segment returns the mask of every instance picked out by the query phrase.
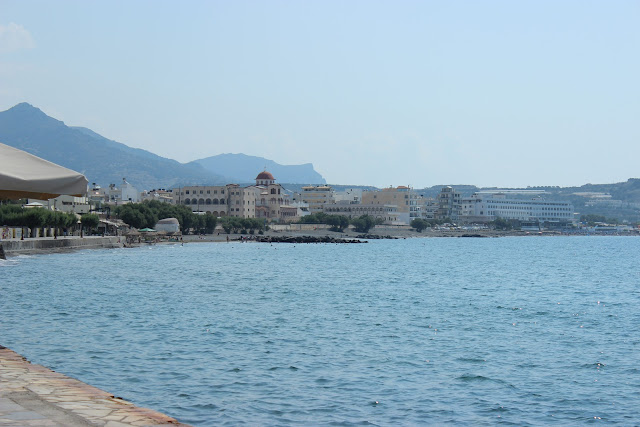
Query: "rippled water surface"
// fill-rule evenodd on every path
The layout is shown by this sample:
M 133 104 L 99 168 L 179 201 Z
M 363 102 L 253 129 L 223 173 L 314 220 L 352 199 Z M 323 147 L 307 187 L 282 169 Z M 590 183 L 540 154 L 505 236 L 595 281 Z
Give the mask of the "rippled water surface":
M 619 237 L 494 238 L 490 239 L 416 239 L 372 242 L 364 245 L 212 244 L 203 243 L 11 258 L 0 262 L 0 343 L 39 363 L 145 406 L 157 409 L 193 425 L 234 424 L 475 424 L 574 424 L 590 422 L 640 424 L 640 239 Z

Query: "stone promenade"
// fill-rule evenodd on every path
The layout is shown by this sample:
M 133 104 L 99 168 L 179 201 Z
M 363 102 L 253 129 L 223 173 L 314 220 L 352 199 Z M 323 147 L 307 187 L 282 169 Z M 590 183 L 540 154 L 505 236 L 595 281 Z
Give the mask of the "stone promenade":
M 95 426 L 114 427 L 137 426 L 185 426 L 174 419 L 156 411 L 135 406 L 106 392 L 36 364 L 32 364 L 15 352 L 0 346 L 0 426 L 49 426 L 78 427 Z

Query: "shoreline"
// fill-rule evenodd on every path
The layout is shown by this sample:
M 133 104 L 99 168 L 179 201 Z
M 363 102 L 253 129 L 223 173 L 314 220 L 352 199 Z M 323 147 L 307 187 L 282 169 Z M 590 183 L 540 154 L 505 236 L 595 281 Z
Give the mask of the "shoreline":
M 182 240 L 186 243 L 203 242 L 226 242 L 227 235 L 231 242 L 239 242 L 243 238 L 249 238 L 248 242 L 253 242 L 252 238 L 259 239 L 272 237 L 277 238 L 287 238 L 306 237 L 317 238 L 328 237 L 338 239 L 359 239 L 363 240 L 384 239 L 437 238 L 484 238 L 517 237 L 580 236 L 640 236 L 639 232 L 615 234 L 595 234 L 579 233 L 569 234 L 556 231 L 546 231 L 540 232 L 513 230 L 509 231 L 493 230 L 425 230 L 421 233 L 407 229 L 401 229 L 389 227 L 372 229 L 366 235 L 379 237 L 358 237 L 364 234 L 350 230 L 343 232 L 336 232 L 325 229 L 293 231 L 278 231 L 270 230 L 261 235 L 237 234 L 215 233 L 211 235 L 184 235 Z
M 121 247 L 124 238 L 117 236 L 101 237 L 103 236 L 93 236 L 77 237 L 44 238 L 29 238 L 22 240 L 0 240 L 0 259 L 5 259 L 9 257 L 21 255 L 47 254 L 72 251 L 84 249 L 111 249 Z
M 140 407 L 95 387 L 37 364 L 33 364 L 17 353 L 0 345 L 0 425 L 85 427 L 90 426 L 120 427 L 131 426 L 170 426 L 189 427 L 167 415 L 151 409 Z
M 512 237 L 538 237 L 561 236 L 567 237 L 580 236 L 640 236 L 640 232 L 600 234 L 592 233 L 564 233 L 557 231 L 544 231 L 540 232 L 513 230 L 508 231 L 494 230 L 437 230 L 429 229 L 419 232 L 407 228 L 385 227 L 380 227 L 363 234 L 350 229 L 343 232 L 334 232 L 325 228 L 287 231 L 270 230 L 261 234 L 228 234 L 221 232 L 204 235 L 182 235 L 182 241 L 159 241 L 150 244 L 173 244 L 215 242 L 219 243 L 250 242 L 272 238 L 276 241 L 293 238 L 306 238 L 313 240 L 328 238 L 338 240 L 359 240 L 363 241 L 382 239 L 443 238 L 489 238 Z M 144 246 L 144 242 L 130 246 L 125 246 L 126 236 L 87 236 L 83 237 L 73 236 L 74 237 L 44 238 L 28 238 L 24 240 L 0 240 L 0 260 L 21 255 L 30 255 L 60 253 L 86 249 L 109 249 Z

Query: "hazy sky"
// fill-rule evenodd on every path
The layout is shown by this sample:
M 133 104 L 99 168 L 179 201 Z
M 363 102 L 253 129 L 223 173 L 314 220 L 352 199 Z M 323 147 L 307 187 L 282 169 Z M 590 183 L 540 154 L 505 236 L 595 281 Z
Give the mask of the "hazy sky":
M 106 137 L 183 162 L 228 152 L 263 156 L 284 164 L 311 163 L 330 183 L 422 186 L 463 183 L 485 186 L 570 185 L 616 182 L 640 176 L 640 1 L 351 1 L 16 1 L 0 0 L 0 110 L 26 101 L 70 125 L 88 127 Z

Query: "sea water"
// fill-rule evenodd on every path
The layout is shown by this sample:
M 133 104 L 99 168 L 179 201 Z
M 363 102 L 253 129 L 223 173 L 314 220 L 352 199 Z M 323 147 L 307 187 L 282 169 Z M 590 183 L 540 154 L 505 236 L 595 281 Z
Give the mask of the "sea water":
M 640 240 L 632 237 L 524 237 L 491 239 L 445 238 L 373 241 L 366 244 L 315 244 L 195 243 L 11 258 L 0 263 L 0 343 L 39 363 L 144 406 L 156 409 L 193 425 L 244 424 L 370 424 L 569 425 L 604 422 L 631 425 L 640 423 Z

